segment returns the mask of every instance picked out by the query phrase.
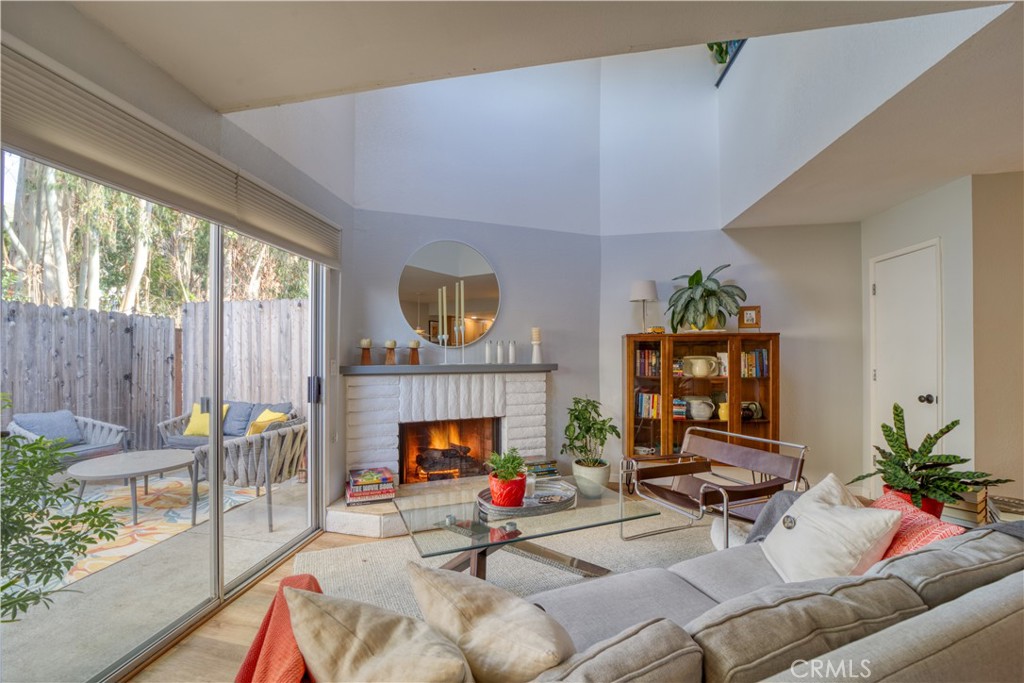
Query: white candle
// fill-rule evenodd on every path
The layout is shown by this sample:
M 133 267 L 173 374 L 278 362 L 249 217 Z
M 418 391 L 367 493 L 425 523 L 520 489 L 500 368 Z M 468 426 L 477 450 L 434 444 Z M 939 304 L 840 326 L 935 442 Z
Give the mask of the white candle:
M 442 290 L 439 286 L 438 291 L 438 305 L 437 309 L 438 321 L 438 335 L 442 334 L 441 330 L 442 308 Z
M 441 326 L 442 330 L 442 334 L 446 335 L 448 334 L 447 325 L 447 287 L 443 285 L 442 290 L 442 322 Z
M 466 313 L 465 308 L 465 285 L 464 280 L 461 281 L 461 289 L 460 293 L 461 299 L 461 309 L 460 316 L 461 322 L 464 329 Z

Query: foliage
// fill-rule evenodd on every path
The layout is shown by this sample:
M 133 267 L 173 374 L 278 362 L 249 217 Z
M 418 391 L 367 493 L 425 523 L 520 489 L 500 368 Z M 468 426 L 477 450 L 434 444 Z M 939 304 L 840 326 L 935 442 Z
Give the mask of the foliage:
M 619 430 L 612 422 L 612 418 L 603 418 L 601 412 L 601 405 L 597 400 L 574 396 L 572 405 L 568 410 L 569 419 L 564 431 L 565 440 L 561 449 L 562 454 L 573 454 L 578 464 L 593 467 L 603 466 L 607 464 L 602 458 L 603 449 L 610 435 L 622 438 Z
M 728 316 L 736 316 L 739 310 L 739 301 L 745 301 L 747 297 L 746 293 L 741 287 L 731 284 L 722 285 L 715 275 L 731 265 L 725 264 L 716 268 L 705 278 L 700 268 L 692 274 L 678 276 L 673 280 L 686 279 L 688 285 L 674 291 L 669 300 L 669 306 L 666 313 L 670 315 L 671 328 L 675 333 L 682 325 L 689 325 L 701 330 L 712 319 L 717 320 L 719 327 L 724 327 Z
M 66 513 L 78 500 L 72 478 L 56 484 L 56 477 L 62 469 L 62 441 L 49 441 L 43 438 L 31 441 L 17 435 L 2 436 L 2 479 L 0 483 L 0 560 L 2 564 L 2 602 L 0 616 L 4 622 L 15 621 L 30 608 L 40 603 L 48 605 L 53 601 L 49 596 L 64 589 L 50 586 L 64 577 L 89 547 L 101 540 L 113 541 L 121 523 L 114 518 L 115 509 L 103 507 L 102 503 L 82 501 L 77 514 Z M 3 401 L 4 408 L 11 407 L 6 395 Z
M 517 448 L 514 447 L 503 453 L 492 452 L 490 457 L 487 462 L 492 468 L 492 473 L 496 478 L 507 481 L 514 479 L 526 470 L 524 458 L 520 455 Z
M 893 425 L 882 424 L 881 429 L 891 451 L 875 446 L 878 455 L 874 459 L 876 470 L 856 477 L 850 484 L 878 475 L 894 490 L 910 494 L 914 505 L 920 509 L 923 496 L 945 503 L 954 503 L 964 498 L 959 494 L 975 489 L 1010 482 L 1010 479 L 988 479 L 991 475 L 985 472 L 952 470 L 952 466 L 966 463 L 970 460 L 957 455 L 932 453 L 939 440 L 960 424 L 958 419 L 939 429 L 935 434 L 927 434 L 917 449 L 910 448 L 906 434 L 904 410 L 898 403 L 893 405 Z
M 708 42 L 707 46 L 717 64 L 725 64 L 729 58 L 729 48 L 727 42 Z

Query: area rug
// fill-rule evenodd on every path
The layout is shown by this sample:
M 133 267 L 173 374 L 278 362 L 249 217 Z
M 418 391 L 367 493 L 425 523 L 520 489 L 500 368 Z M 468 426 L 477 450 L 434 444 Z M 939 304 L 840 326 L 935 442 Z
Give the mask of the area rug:
M 138 481 L 137 495 L 138 505 L 138 524 L 132 524 L 130 488 L 124 484 L 87 484 L 82 500 L 102 502 L 104 506 L 116 508 L 115 518 L 122 523 L 114 540 L 101 542 L 90 547 L 85 554 L 56 585 L 66 586 L 153 546 L 191 528 L 191 481 L 186 473 L 168 473 L 163 478 L 150 476 L 148 493 L 144 493 L 142 479 Z M 255 487 L 235 487 L 224 485 L 225 511 L 256 499 Z M 198 484 L 197 524 L 209 519 L 209 482 L 203 481 Z
M 437 568 L 454 556 L 421 558 L 409 536 L 325 550 L 298 553 L 294 561 L 294 573 L 310 573 L 316 577 L 325 593 L 377 605 L 409 616 L 420 616 L 408 581 L 406 566 L 410 561 Z M 618 573 L 646 567 L 667 567 L 677 562 L 714 551 L 707 521 L 688 529 L 629 541 L 620 540 L 618 525 L 599 527 L 538 539 L 537 544 L 600 565 Z M 498 551 L 487 558 L 487 581 L 522 596 L 587 580 L 576 574 L 507 552 Z M 657 517 L 628 522 L 626 528 L 628 534 L 683 524 L 687 521 L 671 512 Z

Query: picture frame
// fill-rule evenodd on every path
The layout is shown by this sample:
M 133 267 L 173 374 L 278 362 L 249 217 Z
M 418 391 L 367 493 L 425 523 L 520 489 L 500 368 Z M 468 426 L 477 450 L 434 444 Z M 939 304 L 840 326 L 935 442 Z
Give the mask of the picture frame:
M 439 343 L 438 335 L 439 333 L 439 320 L 428 320 L 428 335 L 429 341 L 435 343 Z
M 738 314 L 738 329 L 761 329 L 761 307 L 759 306 L 740 306 Z

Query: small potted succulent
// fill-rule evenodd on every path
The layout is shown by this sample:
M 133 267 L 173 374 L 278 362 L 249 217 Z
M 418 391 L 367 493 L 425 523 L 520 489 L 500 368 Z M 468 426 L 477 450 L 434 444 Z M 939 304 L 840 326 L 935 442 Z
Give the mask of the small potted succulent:
M 728 317 L 737 315 L 739 308 L 739 301 L 745 301 L 747 297 L 746 293 L 739 285 L 721 283 L 715 276 L 731 264 L 725 264 L 716 268 L 705 277 L 700 269 L 689 275 L 678 275 L 674 280 L 685 279 L 687 284 L 673 292 L 669 299 L 667 312 L 673 332 L 684 326 L 697 330 L 724 328 Z
M 519 453 L 517 448 L 511 448 L 503 453 L 493 452 L 487 462 L 492 469 L 489 475 L 489 483 L 492 502 L 495 506 L 504 507 L 522 507 L 526 486 L 526 473 L 525 460 Z
M 945 503 L 953 503 L 964 499 L 960 494 L 977 488 L 1012 482 L 1008 479 L 987 479 L 990 475 L 984 472 L 954 470 L 951 466 L 967 463 L 970 459 L 950 454 L 931 454 L 940 439 L 960 424 L 958 419 L 939 429 L 935 434 L 927 434 L 916 449 L 910 447 L 906 434 L 904 410 L 898 403 L 893 405 L 893 425 L 882 424 L 881 429 L 891 451 L 875 446 L 879 455 L 874 458 L 876 469 L 853 479 L 850 484 L 878 475 L 882 476 L 885 492 L 894 491 L 898 495 L 922 510 L 937 517 L 941 515 Z
M 609 480 L 610 466 L 603 458 L 603 450 L 608 438 L 612 435 L 621 438 L 621 434 L 610 418 L 602 417 L 599 401 L 587 398 L 574 397 L 572 406 L 568 409 L 569 419 L 564 431 L 565 440 L 561 449 L 562 454 L 570 454 L 574 456 L 572 468 L 577 487 L 582 496 L 588 498 L 600 498 Z

